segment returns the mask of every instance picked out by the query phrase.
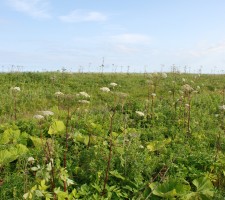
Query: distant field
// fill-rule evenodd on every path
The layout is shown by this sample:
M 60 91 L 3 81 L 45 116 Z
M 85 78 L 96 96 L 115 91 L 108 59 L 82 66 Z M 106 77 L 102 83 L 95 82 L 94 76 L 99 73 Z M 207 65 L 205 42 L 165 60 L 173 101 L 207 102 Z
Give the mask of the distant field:
M 185 74 L 172 73 L 136 74 L 123 74 L 111 73 L 107 74 L 77 73 L 47 73 L 4 73 L 0 74 L 0 171 L 0 200 L 17 199 L 139 199 L 215 199 L 222 200 L 225 194 L 225 75 Z

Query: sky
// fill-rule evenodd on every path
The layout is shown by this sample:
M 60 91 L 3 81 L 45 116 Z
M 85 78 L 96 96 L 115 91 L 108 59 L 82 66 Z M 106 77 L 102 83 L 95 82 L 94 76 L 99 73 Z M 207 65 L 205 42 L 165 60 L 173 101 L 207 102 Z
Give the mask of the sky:
M 181 71 L 185 71 L 197 73 L 201 70 L 202 73 L 225 73 L 225 0 L 219 0 L 99 0 L 0 0 L 0 71 L 18 70 L 27 71 L 53 71 L 65 69 L 69 71 L 83 71 L 126 72 L 146 72 L 169 71 L 174 66 Z

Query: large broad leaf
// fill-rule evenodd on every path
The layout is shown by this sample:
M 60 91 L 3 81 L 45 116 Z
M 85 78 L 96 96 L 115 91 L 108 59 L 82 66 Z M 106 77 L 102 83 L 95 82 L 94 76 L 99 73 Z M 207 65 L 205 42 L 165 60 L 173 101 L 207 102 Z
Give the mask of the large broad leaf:
M 77 132 L 74 134 L 74 141 L 82 143 L 86 145 L 88 145 L 89 141 L 89 136 L 85 135 L 81 134 L 83 133 Z
M 0 150 L 0 166 L 2 166 L 15 160 L 20 156 L 27 153 L 29 151 L 27 147 L 21 144 L 17 144 L 17 145 L 10 147 L 7 151 L 6 149 L 2 150 Z
M 63 122 L 58 120 L 54 120 L 49 128 L 48 134 L 49 133 L 51 135 L 60 135 L 64 133 L 65 133 L 66 128 Z
M 210 180 L 206 177 L 203 177 L 193 180 L 193 183 L 196 187 L 196 192 L 192 192 L 185 196 L 184 199 L 190 200 L 194 199 L 205 200 L 209 200 L 213 198 L 214 194 L 214 189 L 213 185 Z
M 169 137 L 168 139 L 166 139 L 162 141 L 153 141 L 148 143 L 147 148 L 148 150 L 154 152 L 152 151 L 157 151 L 163 148 L 172 141 L 171 140 Z
M 35 148 L 39 149 L 43 148 L 43 144 L 44 145 L 46 140 L 45 139 L 41 139 L 37 137 L 33 136 L 30 136 L 30 138 L 32 141 L 35 147 Z
M 9 162 L 10 159 L 12 155 L 8 150 L 0 150 L 0 167 L 1 167 Z
M 160 184 L 156 182 L 152 183 L 149 185 L 152 190 L 152 193 L 157 196 L 165 198 L 172 199 L 179 196 L 179 197 L 184 195 L 190 190 L 190 186 L 186 184 L 180 183 L 173 180 L 170 180 L 170 181 Z
M 6 144 L 10 142 L 16 143 L 20 136 L 20 130 L 14 130 L 11 128 L 9 128 L 5 130 L 1 136 L 0 140 L 0 144 Z

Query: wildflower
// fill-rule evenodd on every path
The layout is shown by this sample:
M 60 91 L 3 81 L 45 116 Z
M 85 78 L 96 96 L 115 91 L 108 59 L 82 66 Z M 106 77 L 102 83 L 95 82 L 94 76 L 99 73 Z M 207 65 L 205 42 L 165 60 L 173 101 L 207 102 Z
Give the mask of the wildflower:
M 44 116 L 42 115 L 34 115 L 33 118 L 40 120 L 44 118 Z
M 64 96 L 65 95 L 61 92 L 59 91 L 55 93 L 55 96 L 58 97 Z
M 173 93 L 171 92 L 173 91 L 168 91 L 169 94 Z
M 86 92 L 79 92 L 79 95 L 85 97 L 86 98 L 90 98 L 90 94 L 89 96 Z
M 153 85 L 155 83 L 151 80 L 147 80 L 146 83 L 150 85 Z
M 110 82 L 110 86 L 114 87 L 117 86 L 117 83 L 112 82 L 111 84 Z
M 199 90 L 200 90 L 200 86 L 197 86 L 196 89 Z
M 29 157 L 27 160 L 29 164 L 30 163 L 33 164 L 35 160 L 33 157 Z
M 55 114 L 51 111 L 38 111 L 41 113 L 45 116 L 51 116 Z
M 90 101 L 84 100 L 80 100 L 77 102 L 84 104 L 90 104 Z
M 182 81 L 185 82 L 187 80 L 184 78 L 182 78 Z
M 162 73 L 162 78 L 167 78 L 167 74 L 166 73 Z
M 182 86 L 182 87 L 185 92 L 189 92 L 193 91 L 193 89 L 190 85 L 186 84 Z
M 15 92 L 20 92 L 21 91 L 20 87 L 12 87 L 11 90 Z
M 225 110 L 225 105 L 221 105 L 223 106 L 219 106 L 220 111 L 221 110 Z
M 188 108 L 191 106 L 189 104 L 185 104 L 185 107 Z
M 105 92 L 110 92 L 110 89 L 107 87 L 103 87 L 99 89 L 102 91 Z
M 146 115 L 144 113 L 140 111 L 136 111 L 135 113 L 140 116 L 142 117 Z
M 157 96 L 155 95 L 157 94 L 153 93 L 151 95 L 153 98 Z

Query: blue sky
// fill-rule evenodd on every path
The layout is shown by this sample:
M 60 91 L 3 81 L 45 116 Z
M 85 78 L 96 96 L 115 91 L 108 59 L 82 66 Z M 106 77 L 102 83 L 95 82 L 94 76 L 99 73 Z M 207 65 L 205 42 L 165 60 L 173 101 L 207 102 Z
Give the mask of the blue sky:
M 77 71 L 81 69 L 85 71 L 99 71 L 104 56 L 104 71 L 126 71 L 130 65 L 130 71 L 141 72 L 145 70 L 149 72 L 162 71 L 169 71 L 173 64 L 183 72 L 184 67 L 193 72 L 197 72 L 201 68 L 203 72 L 209 73 L 214 71 L 222 73 L 225 68 L 225 0 L 219 0 L 125 0 L 37 0 L 0 0 L 0 59 L 1 71 L 8 71 L 12 65 L 17 66 L 23 66 L 23 70 L 35 71 L 48 70 L 60 70 L 63 66 L 69 71 Z

